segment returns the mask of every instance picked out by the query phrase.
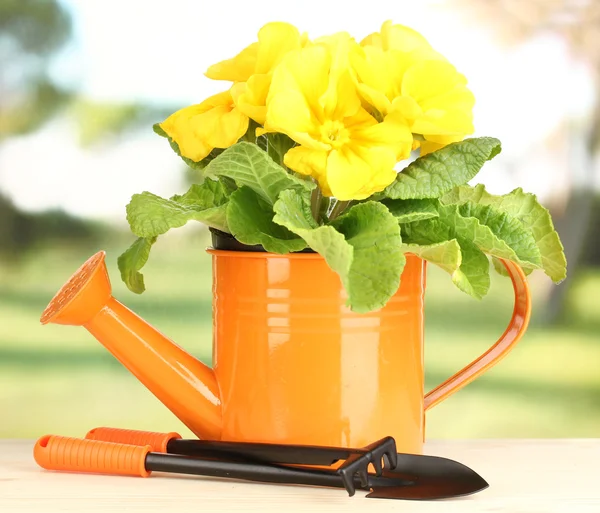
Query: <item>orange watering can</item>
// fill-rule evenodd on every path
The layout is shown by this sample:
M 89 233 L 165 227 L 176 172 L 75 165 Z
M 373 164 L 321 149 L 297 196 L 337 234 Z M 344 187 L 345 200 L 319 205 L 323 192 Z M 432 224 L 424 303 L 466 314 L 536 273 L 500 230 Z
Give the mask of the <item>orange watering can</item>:
M 425 396 L 423 389 L 423 316 L 426 261 L 409 254 L 399 289 L 383 309 L 365 314 L 355 313 L 345 306 L 346 294 L 338 276 L 319 254 L 301 253 L 278 255 L 264 252 L 211 250 L 213 265 L 213 368 L 206 366 L 167 338 L 113 297 L 103 251 L 91 256 L 60 290 L 42 314 L 41 322 L 83 326 L 96 338 L 199 438 L 216 440 L 358 447 L 388 436 L 394 437 L 399 452 L 421 453 L 424 436 L 424 412 L 482 374 L 506 355 L 527 329 L 531 308 L 530 295 L 524 274 L 518 265 L 503 260 L 514 286 L 515 306 L 510 324 L 498 341 L 483 355 Z

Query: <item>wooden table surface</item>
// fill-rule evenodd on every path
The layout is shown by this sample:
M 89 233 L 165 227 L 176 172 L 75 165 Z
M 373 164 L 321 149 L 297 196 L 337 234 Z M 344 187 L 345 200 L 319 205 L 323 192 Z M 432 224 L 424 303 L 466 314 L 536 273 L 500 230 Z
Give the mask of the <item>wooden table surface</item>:
M 32 455 L 33 440 L 0 440 L 0 512 L 38 512 L 42 513 L 65 512 L 150 512 L 171 513 L 233 511 L 267 512 L 271 511 L 300 512 L 342 511 L 346 512 L 395 511 L 406 513 L 442 512 L 447 513 L 493 512 L 528 513 L 600 513 L 600 440 L 512 440 L 430 441 L 426 446 L 425 453 L 452 458 L 469 466 L 487 480 L 490 485 L 488 489 L 467 497 L 428 502 L 378 499 L 365 499 L 366 492 L 358 491 L 354 497 L 348 497 L 343 489 L 334 489 L 288 485 L 271 485 L 219 479 L 154 473 L 148 478 L 127 477 L 51 472 L 38 468 Z

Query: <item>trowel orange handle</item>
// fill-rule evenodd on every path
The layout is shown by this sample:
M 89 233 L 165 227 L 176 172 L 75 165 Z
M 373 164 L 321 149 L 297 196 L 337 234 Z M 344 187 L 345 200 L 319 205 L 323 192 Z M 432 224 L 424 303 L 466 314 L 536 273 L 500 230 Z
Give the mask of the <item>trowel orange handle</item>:
M 153 450 L 149 445 L 143 446 L 131 445 L 50 435 L 45 435 L 36 442 L 34 449 L 34 459 L 40 467 L 49 470 L 125 475 L 147 477 L 151 473 L 145 466 L 146 456 Z
M 168 444 L 171 440 L 183 438 L 178 433 L 174 432 L 166 433 L 143 431 L 105 427 L 99 427 L 91 430 L 86 434 L 85 438 L 89 440 L 93 440 L 141 446 L 150 446 L 153 453 L 154 452 L 166 453 Z

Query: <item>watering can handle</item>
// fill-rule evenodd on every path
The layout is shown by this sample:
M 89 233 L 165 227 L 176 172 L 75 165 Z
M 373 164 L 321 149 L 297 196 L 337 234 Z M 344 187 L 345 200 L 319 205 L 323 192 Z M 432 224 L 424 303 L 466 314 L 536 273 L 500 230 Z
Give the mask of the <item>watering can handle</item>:
M 457 373 L 425 395 L 424 402 L 425 411 L 438 404 L 463 387 L 474 380 L 495 365 L 511 351 L 524 334 L 529 323 L 531 312 L 531 300 L 529 288 L 523 271 L 520 266 L 508 260 L 500 259 L 511 279 L 513 286 L 515 298 L 514 308 L 511 320 L 503 334 L 490 349 Z

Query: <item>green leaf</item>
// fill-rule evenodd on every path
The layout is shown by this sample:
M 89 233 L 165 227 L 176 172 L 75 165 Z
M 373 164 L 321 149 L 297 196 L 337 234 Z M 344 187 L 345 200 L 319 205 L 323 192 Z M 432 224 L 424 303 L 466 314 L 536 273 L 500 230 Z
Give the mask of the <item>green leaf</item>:
M 354 248 L 354 256 L 345 286 L 354 311 L 366 312 L 383 307 L 398 289 L 401 274 L 405 264 L 405 257 L 401 249 L 401 238 L 399 225 L 394 217 L 383 204 L 376 202 L 366 202 L 355 205 L 333 222 L 332 226 L 345 236 L 346 241 Z
M 486 191 L 484 185 L 480 184 L 474 187 L 466 186 L 458 187 L 444 196 L 441 201 L 445 203 L 455 203 L 462 204 L 468 202 L 484 205 L 490 205 L 505 212 L 520 221 L 525 228 L 531 232 L 541 256 L 541 265 L 544 271 L 555 283 L 559 283 L 566 278 L 567 264 L 563 246 L 553 224 L 549 211 L 539 203 L 536 196 L 530 193 L 524 193 L 522 189 L 518 188 L 507 194 L 500 196 L 492 195 Z M 532 271 L 532 266 L 523 265 L 525 272 Z
M 440 217 L 424 220 L 402 225 L 403 241 L 408 244 L 428 245 L 446 242 L 456 239 L 461 249 L 461 261 L 460 266 L 452 275 L 452 280 L 459 289 L 474 297 L 480 299 L 488 293 L 490 283 L 489 274 L 489 261 L 485 255 L 474 242 L 475 241 L 493 251 L 498 248 L 504 248 L 505 244 L 494 236 L 488 228 L 481 225 L 476 218 L 463 218 L 458 211 L 458 205 L 440 208 Z
M 279 200 L 274 205 L 275 214 L 273 221 L 295 233 L 304 239 L 309 247 L 322 255 L 331 269 L 338 273 L 343 283 L 350 270 L 354 251 L 352 246 L 346 242 L 345 237 L 334 228 L 326 225 L 318 226 L 311 214 L 310 193 L 302 193 L 292 190 L 281 192 Z
M 484 297 L 489 290 L 490 285 L 489 266 L 489 261 L 485 254 L 480 250 L 473 243 L 466 239 L 460 239 L 461 253 L 462 259 L 460 267 L 452 276 L 453 283 L 462 291 L 476 298 L 480 299 Z
M 456 186 L 465 184 L 475 176 L 486 162 L 496 156 L 501 150 L 500 140 L 491 137 L 468 138 L 460 142 L 453 143 L 417 159 L 398 174 L 395 181 L 384 190 L 386 197 L 393 199 L 413 199 L 438 198 Z
M 539 265 L 539 258 L 532 237 L 518 222 L 500 211 L 496 211 L 490 207 L 483 209 L 469 204 L 459 205 L 452 204 L 438 206 L 439 220 L 448 227 L 448 239 L 458 237 L 462 245 L 462 239 L 470 241 L 483 252 L 494 256 L 508 259 L 517 262 L 522 262 L 512 245 L 522 254 L 532 260 L 531 265 Z M 410 224 L 416 230 L 428 225 Z
M 121 279 L 132 292 L 139 294 L 145 291 L 145 287 L 143 275 L 139 272 L 146 263 L 152 246 L 156 241 L 157 237 L 149 238 L 144 238 L 140 237 L 122 254 L 118 258 L 117 262 L 121 275 Z
M 519 221 L 506 213 L 489 205 L 479 205 L 467 202 L 460 204 L 438 205 L 439 217 L 419 221 L 404 225 L 405 241 L 415 244 L 427 245 L 456 239 L 461 248 L 462 260 L 458 269 L 452 272 L 453 282 L 463 291 L 477 298 L 483 297 L 489 289 L 489 262 L 484 253 L 520 263 L 525 262 L 529 265 L 539 267 L 541 263 L 540 255 L 532 235 Z
M 348 295 L 347 305 L 354 311 L 364 313 L 383 307 L 391 296 L 397 291 L 405 261 L 401 248 L 401 239 L 398 223 L 383 204 L 374 202 L 361 203 L 354 206 L 341 216 L 331 225 L 318 226 L 311 215 L 310 194 L 291 190 L 282 192 L 274 207 L 276 214 L 273 220 L 302 237 L 311 248 L 322 255 L 331 269 L 338 274 Z
M 250 245 L 262 245 L 266 251 L 274 253 L 284 254 L 306 248 L 306 242 L 284 227 L 273 222 L 273 207 L 264 199 L 249 187 L 243 185 L 231 195 L 227 210 L 227 221 L 231 232 L 238 241 Z
M 133 233 L 139 237 L 154 237 L 165 233 L 171 229 L 181 227 L 189 221 L 194 220 L 228 233 L 226 210 L 229 192 L 227 186 L 212 180 L 205 180 L 201 185 L 193 184 L 188 192 L 181 196 L 177 195 L 168 200 L 149 192 L 134 195 L 126 208 L 128 221 Z
M 415 245 L 427 248 L 438 244 L 442 245 L 455 239 L 460 247 L 460 261 L 458 268 L 454 268 L 456 261 L 451 259 L 456 257 L 450 256 L 447 260 L 442 257 L 436 257 L 430 253 L 430 258 L 423 257 L 450 273 L 454 284 L 462 291 L 478 299 L 483 298 L 489 290 L 490 283 L 489 272 L 489 261 L 485 254 L 474 245 L 470 240 L 449 235 L 448 229 L 439 220 L 435 220 L 431 225 L 425 237 L 418 233 L 402 233 L 404 242 L 413 249 Z
M 402 223 L 406 223 L 437 217 L 439 216 L 434 200 L 422 199 L 415 199 L 411 200 L 386 200 L 382 202 L 397 219 L 397 222 Z
M 296 191 L 289 190 L 282 192 L 273 209 L 275 213 L 273 220 L 274 222 L 283 226 L 303 237 L 320 228 L 331 228 L 326 226 L 319 226 L 312 215 L 311 202 L 311 195 L 307 193 L 300 193 Z M 307 240 L 308 245 L 312 247 L 310 242 Z M 322 230 L 324 232 L 329 230 Z
M 458 212 L 465 218 L 476 218 L 480 224 L 486 227 L 499 239 L 506 245 L 497 245 L 494 250 L 489 252 L 495 256 L 512 260 L 520 264 L 525 264 L 537 268 L 541 267 L 542 262 L 540 253 L 532 233 L 524 227 L 520 221 L 507 213 L 490 205 L 479 205 L 468 202 L 459 206 Z M 483 237 L 488 237 L 487 231 L 474 226 L 474 232 Z M 474 241 L 483 251 L 488 252 L 485 247 Z
M 463 204 L 467 202 L 478 204 L 496 204 L 490 199 L 494 196 L 486 192 L 484 184 L 477 184 L 476 186 L 462 185 L 454 188 L 442 196 L 439 200 L 441 204 Z M 483 200 L 484 196 L 489 200 L 487 201 Z
M 411 253 L 436 265 L 451 275 L 458 270 L 462 262 L 462 257 L 460 245 L 456 239 L 455 239 L 427 245 L 409 244 L 403 244 L 402 249 L 404 253 Z
M 311 181 L 299 178 L 289 173 L 272 159 L 267 153 L 255 144 L 244 142 L 239 142 L 226 150 L 211 162 L 205 169 L 206 176 L 218 177 L 223 176 L 234 180 L 238 187 L 247 186 L 262 197 L 270 204 L 274 204 L 281 192 L 288 189 L 292 189 L 300 191 L 313 189 L 317 185 Z
M 182 205 L 197 207 L 198 209 L 205 208 L 211 208 L 225 204 L 228 200 L 230 196 L 236 189 L 235 183 L 225 177 L 218 180 L 206 179 L 200 184 L 193 184 L 188 191 L 182 195 L 174 195 L 169 199 Z

